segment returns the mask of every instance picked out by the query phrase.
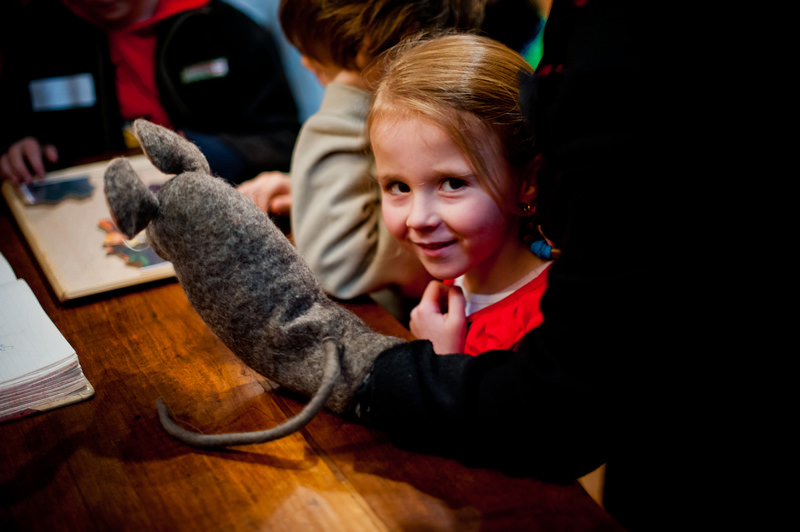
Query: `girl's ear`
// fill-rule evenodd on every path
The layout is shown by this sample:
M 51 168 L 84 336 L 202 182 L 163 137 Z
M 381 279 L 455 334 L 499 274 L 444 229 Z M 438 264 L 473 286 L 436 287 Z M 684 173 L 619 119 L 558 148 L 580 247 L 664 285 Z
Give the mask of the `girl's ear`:
M 519 203 L 525 205 L 535 205 L 538 199 L 537 176 L 541 163 L 541 156 L 537 155 L 533 160 L 528 163 L 525 174 L 527 177 L 523 180 L 519 194 Z
M 537 187 L 532 183 L 533 179 L 524 181 L 521 188 L 520 193 L 519 199 L 520 203 L 528 205 L 533 205 L 536 203 L 537 195 Z

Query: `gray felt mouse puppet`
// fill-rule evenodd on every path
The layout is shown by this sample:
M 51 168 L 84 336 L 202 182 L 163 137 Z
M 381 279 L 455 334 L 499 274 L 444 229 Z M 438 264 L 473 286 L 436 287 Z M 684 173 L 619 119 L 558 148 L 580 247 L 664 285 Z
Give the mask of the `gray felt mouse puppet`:
M 313 418 L 324 407 L 342 414 L 379 353 L 404 340 L 377 334 L 353 314 L 327 297 L 312 273 L 285 236 L 256 204 L 218 177 L 212 176 L 206 159 L 196 146 L 170 130 L 141 119 L 135 122 L 134 131 L 147 157 L 161 172 L 174 175 L 155 194 L 140 180 L 125 157 L 113 160 L 105 172 L 105 191 L 109 207 L 120 231 L 130 238 L 146 228 L 148 242 L 159 255 L 172 262 L 177 277 L 193 307 L 212 330 L 244 363 L 286 388 L 312 398 L 300 414 L 275 428 L 253 432 L 206 435 L 188 431 L 172 422 L 167 409 L 159 397 L 158 408 L 161 423 L 170 434 L 182 442 L 204 449 L 264 442 L 291 434 Z

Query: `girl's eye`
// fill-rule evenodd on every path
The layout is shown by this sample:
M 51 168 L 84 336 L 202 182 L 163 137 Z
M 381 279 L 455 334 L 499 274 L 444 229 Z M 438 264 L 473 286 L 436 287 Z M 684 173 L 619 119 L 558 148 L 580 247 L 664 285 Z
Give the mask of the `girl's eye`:
M 407 184 L 400 182 L 395 181 L 390 183 L 386 185 L 385 189 L 388 193 L 393 194 L 404 194 L 410 192 L 410 188 Z
M 458 178 L 447 178 L 442 181 L 442 187 L 445 191 L 450 192 L 458 190 L 466 186 L 468 184 L 465 180 Z

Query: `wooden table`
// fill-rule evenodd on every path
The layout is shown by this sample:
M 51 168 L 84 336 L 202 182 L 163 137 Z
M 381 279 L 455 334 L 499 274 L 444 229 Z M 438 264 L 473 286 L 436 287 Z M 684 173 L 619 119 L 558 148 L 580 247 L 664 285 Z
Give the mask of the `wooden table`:
M 325 412 L 300 432 L 279 441 L 218 452 L 199 451 L 174 441 L 161 427 L 156 416 L 156 398 L 162 396 L 178 420 L 206 432 L 255 430 L 276 425 L 301 410 L 304 400 L 277 392 L 274 385 L 239 362 L 196 315 L 177 282 L 169 281 L 59 305 L 5 204 L 0 201 L 0 249 L 16 273 L 27 281 L 50 317 L 78 354 L 85 373 L 97 391 L 89 401 L 0 425 L 0 531 L 58 530 L 243 531 L 259 530 L 344 531 L 421 530 L 503 530 L 616 531 L 622 528 L 576 484 L 563 486 L 509 477 L 491 470 L 472 469 L 448 459 L 402 451 L 392 446 L 383 434 Z M 409 333 L 379 306 L 366 302 L 347 305 L 378 331 L 408 338 Z

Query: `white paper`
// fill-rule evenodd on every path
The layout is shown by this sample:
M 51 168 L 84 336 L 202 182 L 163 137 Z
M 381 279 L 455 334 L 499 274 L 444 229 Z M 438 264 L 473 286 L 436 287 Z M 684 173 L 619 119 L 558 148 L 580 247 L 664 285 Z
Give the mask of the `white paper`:
M 0 384 L 7 383 L 41 370 L 50 370 L 69 361 L 75 355 L 75 351 L 66 340 L 44 311 L 28 285 L 22 278 L 13 282 L 0 285 Z
M 16 280 L 16 275 L 3 255 L 0 252 L 0 285 L 12 282 Z

